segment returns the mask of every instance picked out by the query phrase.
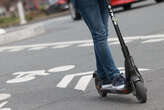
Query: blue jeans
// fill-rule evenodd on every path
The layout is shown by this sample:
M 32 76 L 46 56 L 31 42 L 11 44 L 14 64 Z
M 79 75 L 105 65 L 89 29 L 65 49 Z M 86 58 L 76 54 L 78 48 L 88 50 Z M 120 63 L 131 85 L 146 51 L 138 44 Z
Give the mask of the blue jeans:
M 110 80 L 116 75 L 119 75 L 120 73 L 120 72 L 115 65 L 115 64 L 112 57 L 110 49 L 108 45 L 107 38 L 108 40 L 108 23 L 109 15 L 107 7 L 105 5 L 105 0 L 74 0 L 75 6 L 78 10 L 83 18 L 89 29 L 92 35 L 92 37 L 94 45 L 94 50 L 96 59 L 97 73 L 99 78 L 102 79 L 106 78 Z

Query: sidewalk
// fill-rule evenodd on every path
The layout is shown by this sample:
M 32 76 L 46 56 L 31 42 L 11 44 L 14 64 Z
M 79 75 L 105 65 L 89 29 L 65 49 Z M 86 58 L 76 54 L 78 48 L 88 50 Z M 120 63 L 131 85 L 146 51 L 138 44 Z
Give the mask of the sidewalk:
M 28 38 L 36 36 L 44 33 L 45 31 L 45 30 L 42 24 L 36 23 L 38 24 L 27 25 L 18 27 L 12 31 L 7 31 L 2 33 L 4 34 L 0 34 L 0 45 L 2 45 L 16 41 L 22 40 Z
M 42 34 L 45 33 L 44 23 L 45 25 L 48 22 L 54 21 L 58 21 L 59 19 L 64 18 L 65 20 L 65 16 L 67 20 L 68 17 L 65 15 L 69 15 L 69 12 L 67 11 L 64 12 L 56 14 L 53 15 L 48 17 L 49 18 L 41 18 L 32 22 L 27 23 L 29 24 L 23 25 L 12 27 L 7 28 L 5 29 L 1 29 L 0 27 L 0 45 L 2 45 L 7 44 L 12 42 L 21 40 L 26 39 L 28 38 L 37 36 Z

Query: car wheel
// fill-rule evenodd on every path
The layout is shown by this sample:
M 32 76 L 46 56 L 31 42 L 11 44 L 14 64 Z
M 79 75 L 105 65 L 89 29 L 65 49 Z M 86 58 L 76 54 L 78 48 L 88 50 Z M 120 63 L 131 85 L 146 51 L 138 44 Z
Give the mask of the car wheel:
M 80 13 L 77 12 L 73 5 L 71 1 L 69 3 L 69 9 L 71 16 L 73 20 L 77 20 L 81 19 L 81 17 Z
M 158 3 L 163 2 L 164 0 L 154 0 Z
M 131 8 L 131 4 L 127 4 L 123 6 L 124 10 L 130 10 Z

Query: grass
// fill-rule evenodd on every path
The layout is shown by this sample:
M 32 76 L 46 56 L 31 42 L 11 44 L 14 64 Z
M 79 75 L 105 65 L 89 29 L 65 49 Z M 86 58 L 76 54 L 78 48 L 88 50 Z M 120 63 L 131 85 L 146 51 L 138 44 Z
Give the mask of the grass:
M 15 25 L 19 23 L 19 18 L 15 17 L 2 17 L 4 18 L 0 18 L 0 27 L 3 27 L 1 28 L 6 27 L 7 27 Z
M 51 15 L 47 16 L 43 11 L 34 11 L 32 12 L 27 12 L 26 15 L 26 20 L 29 22 L 33 22 L 37 21 L 44 20 L 57 17 L 67 15 L 70 13 L 67 11 L 66 11 L 55 13 Z M 20 21 L 18 17 L 14 17 L 10 16 L 11 17 L 0 17 L 0 28 L 3 28 L 13 26 L 18 25 Z

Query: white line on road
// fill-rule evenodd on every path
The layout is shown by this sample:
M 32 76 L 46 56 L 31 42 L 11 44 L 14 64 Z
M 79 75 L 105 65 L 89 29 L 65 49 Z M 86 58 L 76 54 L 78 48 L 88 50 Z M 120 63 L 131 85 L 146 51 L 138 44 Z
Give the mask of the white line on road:
M 8 51 L 10 52 L 16 52 L 24 50 L 24 48 L 19 47 L 21 48 L 17 48 L 10 50 Z
M 91 81 L 92 77 L 93 71 L 89 71 L 91 72 L 77 73 L 68 75 L 64 76 L 64 77 L 57 85 L 57 87 L 62 88 L 66 88 L 71 82 L 75 77 L 80 76 L 81 76 L 81 77 L 76 85 L 74 89 L 78 90 L 85 91 L 87 87 L 88 86 L 90 81 Z M 141 72 L 151 70 L 149 69 L 143 68 L 139 68 L 140 73 Z M 121 73 L 124 73 L 124 67 L 118 67 Z
M 79 73 L 68 75 L 65 76 L 57 85 L 57 87 L 64 88 L 66 88 L 71 81 L 72 81 L 75 76 L 78 76 L 91 74 L 94 72 L 85 72 L 83 73 Z
M 0 94 L 0 101 L 5 100 L 11 97 L 11 95 L 9 94 Z
M 7 51 L 20 51 L 24 49 L 33 50 L 38 50 L 46 48 L 64 48 L 69 47 L 73 45 L 77 46 L 78 47 L 82 47 L 93 46 L 93 41 L 91 40 L 80 40 L 78 41 L 72 41 L 60 42 L 46 43 L 40 44 L 26 45 L 10 46 L 2 47 L 0 48 L 0 52 Z M 142 36 L 138 36 L 124 37 L 125 42 L 128 43 L 132 42 L 136 40 L 141 40 L 142 43 L 148 43 L 152 42 L 152 43 L 156 42 L 160 42 L 164 41 L 164 34 L 160 34 L 156 35 L 152 35 Z M 119 44 L 118 39 L 119 38 L 114 37 L 116 38 L 109 38 L 108 41 L 110 45 L 112 45 Z M 144 40 L 146 41 L 142 41 L 143 40 Z
M 35 50 L 41 50 L 47 48 L 45 47 L 40 47 L 42 46 L 38 47 L 30 48 L 28 50 L 32 51 Z
M 92 78 L 92 75 L 89 75 L 81 77 L 76 86 L 75 87 L 76 91 L 77 90 L 85 91 Z
M 53 68 L 48 70 L 48 72 L 61 72 L 70 70 L 76 67 L 74 66 L 76 65 L 65 65 L 67 66 L 62 66 Z
M 70 44 L 65 44 L 67 45 L 59 45 L 52 47 L 52 48 L 56 49 L 69 47 L 73 45 Z
M 164 39 L 159 39 L 161 38 L 157 39 L 152 39 L 141 42 L 143 43 L 152 43 L 164 41 Z
M 10 98 L 12 96 L 9 94 L 0 94 L 0 102 L 1 100 L 0 105 L 0 110 L 11 110 L 11 108 L 4 108 L 4 106 L 8 104 L 8 101 L 4 101 Z M 2 101 L 3 101 L 3 102 L 2 103 Z
M 86 47 L 93 46 L 93 45 L 92 41 L 91 43 L 86 43 L 78 45 L 77 47 Z

